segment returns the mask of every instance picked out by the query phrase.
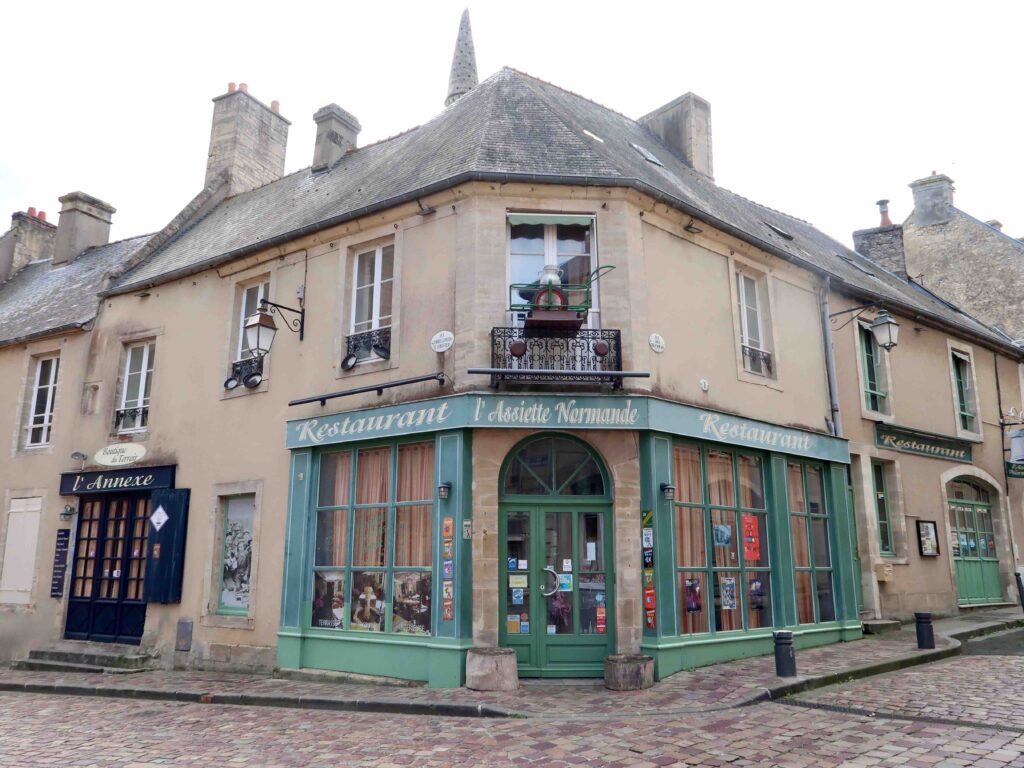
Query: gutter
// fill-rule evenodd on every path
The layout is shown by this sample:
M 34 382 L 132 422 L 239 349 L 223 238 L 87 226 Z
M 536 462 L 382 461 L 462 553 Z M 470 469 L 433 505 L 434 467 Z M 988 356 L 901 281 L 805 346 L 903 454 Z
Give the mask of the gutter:
M 73 323 L 32 333 L 22 336 L 9 339 L 0 340 L 0 348 L 3 348 L 66 332 L 74 330 L 82 330 L 93 321 L 89 320 L 79 323 Z

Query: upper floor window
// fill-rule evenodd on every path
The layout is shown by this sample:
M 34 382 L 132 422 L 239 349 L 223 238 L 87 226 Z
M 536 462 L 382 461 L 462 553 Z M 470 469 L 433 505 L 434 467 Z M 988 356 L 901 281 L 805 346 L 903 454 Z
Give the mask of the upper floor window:
M 858 330 L 861 351 L 864 395 L 864 401 L 866 409 L 877 413 L 889 414 L 889 400 L 884 356 L 869 326 L 860 324 Z
M 125 363 L 120 404 L 116 414 L 115 425 L 118 432 L 140 431 L 147 428 L 150 402 L 150 396 L 155 357 L 155 342 L 143 342 L 126 347 Z
M 385 359 L 390 356 L 390 329 L 392 324 L 394 269 L 394 243 L 380 245 L 358 252 L 353 261 L 353 288 L 351 334 L 348 341 L 348 353 L 360 360 L 374 356 Z
M 773 360 L 769 347 L 765 316 L 765 299 L 762 282 L 756 277 L 743 271 L 736 271 L 736 283 L 741 349 L 744 369 L 748 372 L 763 376 L 773 376 Z
M 978 432 L 977 411 L 977 402 L 972 361 L 969 353 L 952 350 L 952 364 L 957 412 L 958 426 L 961 431 L 970 432 Z
M 562 286 L 581 286 L 587 283 L 597 264 L 593 233 L 594 217 L 587 215 L 509 214 L 509 285 L 539 286 L 546 267 L 552 271 L 556 268 Z M 528 288 L 510 290 L 509 304 L 531 304 L 536 293 Z M 590 327 L 598 327 L 597 282 L 591 289 L 589 313 Z M 563 290 L 567 305 L 582 305 L 588 301 L 584 290 Z M 518 325 L 519 318 L 514 318 Z
M 884 464 L 880 462 L 871 462 L 871 468 L 881 553 L 891 555 L 895 554 L 895 549 L 890 508 L 889 495 L 887 489 L 886 469 Z
M 256 313 L 262 300 L 269 299 L 269 282 L 261 282 L 243 288 L 241 294 L 239 323 L 237 331 L 238 335 L 238 346 L 236 360 L 245 360 L 254 357 L 246 342 L 246 335 L 244 330 L 246 319 Z
M 50 444 L 51 440 L 59 364 L 59 356 L 35 358 L 35 368 L 26 430 L 25 447 L 37 447 Z

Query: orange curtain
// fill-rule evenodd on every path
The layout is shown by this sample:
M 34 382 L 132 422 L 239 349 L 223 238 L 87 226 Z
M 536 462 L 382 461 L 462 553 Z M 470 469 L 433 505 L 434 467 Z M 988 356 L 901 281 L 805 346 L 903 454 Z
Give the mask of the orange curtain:
M 676 445 L 673 449 L 673 471 L 676 488 L 676 501 L 699 504 L 703 502 L 700 460 L 700 451 L 697 447 Z
M 713 505 L 727 506 L 732 507 L 736 504 L 733 486 L 733 474 L 732 455 L 726 452 L 709 450 L 707 454 L 707 465 L 709 502 Z
M 390 486 L 390 470 L 391 448 L 386 446 L 379 448 L 360 450 L 358 456 L 356 487 L 356 504 L 384 503 L 388 501 Z
M 421 443 L 401 445 L 398 450 L 398 485 L 397 502 L 433 500 L 434 495 L 434 443 Z
M 434 459 L 434 443 L 427 442 L 403 445 L 398 448 L 398 477 L 397 498 L 399 502 L 428 500 L 432 503 L 407 507 L 397 507 L 396 514 L 395 566 L 428 567 L 432 561 L 431 552 L 433 520 L 433 500 L 435 486 Z

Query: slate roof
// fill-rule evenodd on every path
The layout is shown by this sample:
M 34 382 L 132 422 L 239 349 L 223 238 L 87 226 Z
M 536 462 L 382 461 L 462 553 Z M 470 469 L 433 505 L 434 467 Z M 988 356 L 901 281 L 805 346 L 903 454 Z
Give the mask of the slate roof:
M 85 250 L 73 260 L 54 269 L 51 259 L 30 262 L 0 286 L 0 346 L 50 333 L 84 326 L 96 317 L 99 304 L 98 294 L 104 286 L 104 279 L 148 241 L 151 235 L 145 235 Z
M 1005 347 L 1005 340 L 991 329 L 962 312 L 914 288 L 803 221 L 752 202 L 720 186 L 687 166 L 677 154 L 639 123 L 580 96 L 507 67 L 480 84 L 432 120 L 405 133 L 349 153 L 328 171 L 301 170 L 257 189 L 227 199 L 118 280 L 110 293 L 127 292 L 203 269 L 255 249 L 282 243 L 302 234 L 349 220 L 469 180 L 522 181 L 634 187 L 745 241 L 833 278 L 833 284 L 858 296 L 881 299 L 912 314 L 924 314 Z M 652 152 L 662 165 L 648 161 L 633 144 Z

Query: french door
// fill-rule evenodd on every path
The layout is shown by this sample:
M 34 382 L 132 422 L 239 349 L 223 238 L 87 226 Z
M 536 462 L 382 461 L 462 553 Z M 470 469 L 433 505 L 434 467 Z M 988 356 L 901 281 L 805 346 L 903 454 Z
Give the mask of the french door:
M 1002 593 L 991 506 L 986 503 L 951 499 L 949 503 L 949 521 L 952 539 L 952 552 L 956 571 L 958 602 L 963 605 L 998 602 L 1005 600 Z
M 65 637 L 71 639 L 134 644 L 140 644 L 145 622 L 146 604 L 143 599 L 150 503 L 149 496 L 113 495 L 93 498 L 83 497 L 79 517 L 65 630 Z

